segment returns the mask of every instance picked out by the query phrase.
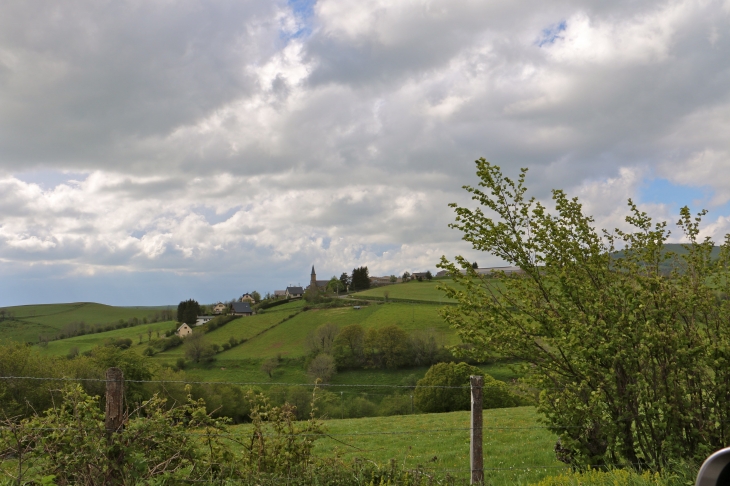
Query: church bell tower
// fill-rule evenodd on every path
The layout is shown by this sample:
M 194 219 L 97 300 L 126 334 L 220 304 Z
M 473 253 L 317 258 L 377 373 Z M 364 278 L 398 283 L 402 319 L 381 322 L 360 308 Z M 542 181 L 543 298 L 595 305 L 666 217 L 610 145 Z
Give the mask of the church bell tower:
M 314 267 L 313 265 L 312 268 L 310 282 L 310 286 L 313 290 L 317 290 L 316 275 Z

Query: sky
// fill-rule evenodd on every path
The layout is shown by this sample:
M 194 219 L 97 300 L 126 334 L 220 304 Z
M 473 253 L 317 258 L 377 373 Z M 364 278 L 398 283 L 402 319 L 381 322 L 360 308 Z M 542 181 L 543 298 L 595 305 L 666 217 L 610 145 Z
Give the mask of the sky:
M 530 194 L 546 201 L 555 187 L 579 198 L 601 229 L 623 225 L 629 197 L 657 219 L 676 221 L 680 206 L 709 210 L 702 231 L 720 242 L 730 226 L 730 1 L 585 1 L 319 0 L 268 1 L 70 0 L 65 2 L 8 0 L 0 4 L 0 306 L 57 302 L 92 301 L 115 305 L 165 305 L 192 297 L 204 304 L 233 298 L 254 290 L 264 293 L 307 282 L 313 264 L 320 280 L 365 265 L 374 276 L 435 269 L 441 256 L 463 255 L 481 266 L 508 264 L 473 250 L 449 224 L 455 217 L 448 203 L 471 204 L 462 186 L 477 183 L 474 161 L 482 156 L 512 176 L 527 166 Z

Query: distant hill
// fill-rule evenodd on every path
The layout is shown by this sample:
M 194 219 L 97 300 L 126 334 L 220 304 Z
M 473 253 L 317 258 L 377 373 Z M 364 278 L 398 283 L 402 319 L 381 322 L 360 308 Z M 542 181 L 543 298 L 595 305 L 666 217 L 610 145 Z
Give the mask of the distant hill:
M 678 255 L 686 255 L 688 252 L 683 244 L 672 243 L 670 244 L 665 244 L 663 253 L 674 253 Z M 661 263 L 660 268 L 663 273 L 668 274 L 673 270 L 674 263 L 671 260 Z M 720 246 L 714 246 L 710 256 L 714 259 L 718 259 L 720 251 Z M 624 256 L 624 251 L 615 252 L 615 258 L 620 258 Z M 677 269 L 681 272 L 681 268 Z
M 0 336 L 5 339 L 27 342 L 38 343 L 40 335 L 49 336 L 55 336 L 66 328 L 77 326 L 82 323 L 86 326 L 101 324 L 105 325 L 136 318 L 141 321 L 144 319 L 153 320 L 157 314 L 168 307 L 118 307 L 86 302 L 79 303 L 49 304 L 15 306 L 0 308 Z

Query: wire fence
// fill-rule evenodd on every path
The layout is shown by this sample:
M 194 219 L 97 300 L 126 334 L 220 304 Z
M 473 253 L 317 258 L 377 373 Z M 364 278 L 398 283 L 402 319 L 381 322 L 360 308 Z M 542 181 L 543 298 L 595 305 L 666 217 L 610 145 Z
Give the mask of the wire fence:
M 330 439 L 356 456 L 376 452 L 383 458 L 389 451 L 404 458 L 402 463 L 420 471 L 455 476 L 468 476 L 473 473 L 471 467 L 451 467 L 457 463 L 468 464 L 467 446 L 469 437 L 475 432 L 475 427 L 418 427 L 402 421 L 402 428 L 398 427 L 399 418 L 392 418 L 393 430 L 337 431 L 318 433 L 265 433 L 263 437 L 288 437 Z M 555 438 L 551 431 L 557 428 L 544 425 L 520 425 L 493 423 L 487 423 L 479 427 L 489 444 L 486 456 L 498 449 L 500 434 L 540 433 L 539 437 L 529 436 L 513 439 L 526 447 L 544 448 L 540 457 L 542 463 L 530 462 L 517 458 L 510 460 L 509 453 L 502 454 L 499 458 L 487 457 L 487 464 L 481 470 L 486 474 L 527 474 L 539 479 L 540 475 L 535 472 L 568 469 L 567 465 L 558 463 L 552 450 Z M 222 385 L 242 387 L 299 386 L 335 390 L 339 393 L 362 394 L 348 389 L 408 391 L 412 393 L 415 387 L 407 385 L 361 383 L 345 384 L 323 384 L 240 381 L 172 380 L 156 379 L 144 380 L 124 379 L 124 383 L 145 384 L 207 385 L 214 386 Z M 0 377 L 0 382 L 24 380 L 50 382 L 109 383 L 115 381 L 103 378 L 85 377 L 47 377 L 11 375 Z M 187 433 L 192 436 L 203 437 L 213 436 L 238 441 L 244 440 L 250 432 L 244 424 L 224 432 L 216 430 L 191 430 Z M 427 385 L 419 387 L 425 389 L 444 389 L 456 392 L 471 389 L 469 385 L 459 386 Z M 408 452 L 422 438 L 430 438 L 433 449 Z M 77 429 L 73 427 L 38 427 L 37 431 L 60 432 Z M 464 449 L 458 454 L 442 449 L 446 443 L 458 445 Z M 443 462 L 446 467 L 430 466 L 431 462 Z M 375 439 L 387 437 L 389 442 L 384 445 Z M 0 431 L 12 431 L 12 427 L 0 427 Z M 583 427 L 577 425 L 559 428 L 564 429 Z M 445 452 L 449 460 L 439 459 Z M 535 456 L 534 451 L 528 451 L 527 456 Z M 368 391 L 368 395 L 379 394 Z M 188 482 L 201 482 L 196 479 Z M 324 453 L 329 449 L 323 447 Z M 230 484 L 236 484 L 234 479 Z

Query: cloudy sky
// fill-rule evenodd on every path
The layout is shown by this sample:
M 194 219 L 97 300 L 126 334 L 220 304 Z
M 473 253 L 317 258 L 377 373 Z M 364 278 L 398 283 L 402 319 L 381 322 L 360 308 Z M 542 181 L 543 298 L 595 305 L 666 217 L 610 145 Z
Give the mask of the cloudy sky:
M 372 276 L 433 269 L 440 256 L 462 254 L 484 266 L 502 262 L 472 251 L 448 225 L 454 218 L 448 202 L 467 203 L 462 185 L 475 183 L 474 160 L 483 156 L 514 176 L 520 167 L 530 167 L 528 186 L 542 199 L 555 187 L 580 197 L 602 228 L 620 225 L 629 196 L 657 217 L 675 220 L 680 205 L 710 209 L 705 232 L 719 238 L 730 230 L 730 1 L 617 1 L 323 0 L 265 1 L 83 0 L 26 2 L 10 0 L 0 4 L 0 305 L 78 301 L 126 305 L 171 304 L 190 297 L 209 303 L 254 290 L 265 292 L 307 281 L 312 263 L 322 279 L 367 264 Z

